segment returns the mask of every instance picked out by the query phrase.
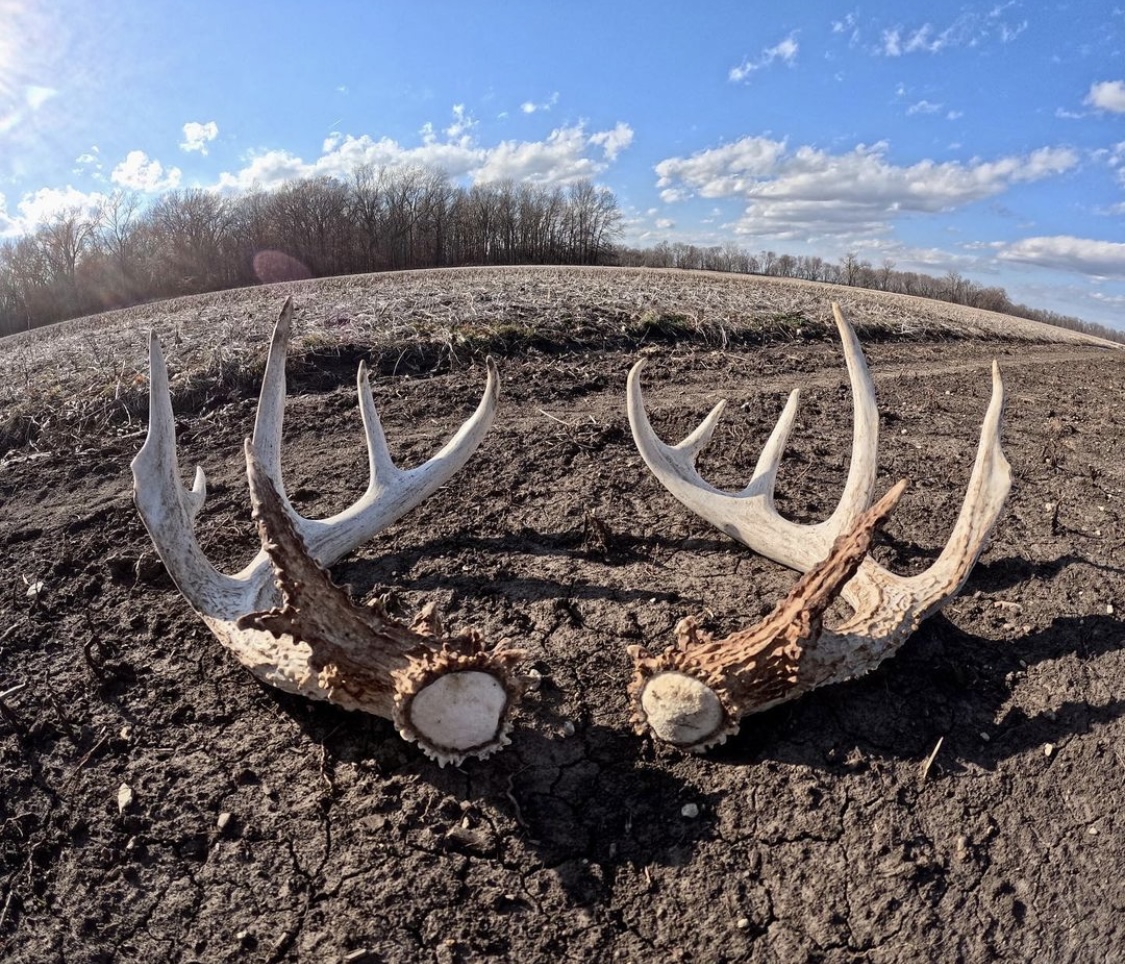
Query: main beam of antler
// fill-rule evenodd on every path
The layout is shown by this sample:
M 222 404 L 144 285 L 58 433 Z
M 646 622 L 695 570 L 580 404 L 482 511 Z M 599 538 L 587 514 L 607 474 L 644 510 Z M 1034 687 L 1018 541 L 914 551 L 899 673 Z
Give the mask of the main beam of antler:
M 764 709 L 814 688 L 864 674 L 893 654 L 925 618 L 937 611 L 961 590 L 1001 513 L 1011 484 L 1010 467 L 999 444 L 1005 392 L 997 363 L 992 364 L 992 397 L 982 426 L 977 455 L 960 515 L 940 556 L 927 570 L 909 578 L 891 573 L 868 556 L 863 559 L 839 593 L 855 613 L 836 629 L 823 629 L 802 648 L 800 672 L 769 699 L 751 695 L 737 708 L 740 715 Z M 795 414 L 796 392 L 791 397 L 759 460 L 750 484 L 740 493 L 724 493 L 703 480 L 694 466 L 697 456 L 710 437 L 722 408 L 721 402 L 695 431 L 674 447 L 657 439 L 645 412 L 639 384 L 640 363 L 630 373 L 628 392 L 629 415 L 637 448 L 659 481 L 688 508 L 761 555 L 805 573 L 830 551 L 825 540 L 838 538 L 866 507 L 871 493 L 865 482 L 874 475 L 877 422 L 873 388 L 854 335 L 837 304 L 832 309 L 844 344 L 856 407 L 852 462 L 841 503 L 829 519 L 814 525 L 802 525 L 780 517 L 772 497 L 778 463 Z M 741 656 L 728 648 L 733 667 Z
M 722 742 L 738 731 L 740 718 L 790 699 L 796 691 L 811 688 L 811 669 L 803 662 L 820 637 L 822 615 L 867 557 L 876 530 L 895 508 L 908 483 L 903 479 L 872 507 L 858 517 L 852 528 L 837 538 L 826 559 L 810 569 L 764 621 L 719 640 L 700 630 L 693 619 L 685 619 L 677 628 L 677 643 L 655 657 L 638 646 L 628 647 L 636 669 L 630 688 L 634 727 L 641 733 L 651 731 L 657 738 L 676 747 L 697 752 Z
M 693 512 L 737 540 L 785 566 L 804 572 L 826 556 L 836 537 L 853 526 L 856 519 L 871 503 L 877 470 L 878 418 L 874 386 L 857 338 L 838 306 L 833 304 L 834 316 L 843 346 L 852 393 L 853 413 L 853 437 L 849 470 L 843 493 L 831 517 L 808 527 L 784 519 L 776 511 L 774 496 L 777 472 L 799 406 L 799 390 L 793 391 L 758 461 L 748 485 L 739 493 L 726 493 L 705 482 L 695 466 L 699 454 L 709 442 L 727 403 L 721 400 L 698 427 L 677 445 L 668 445 L 657 437 L 647 416 L 639 380 L 646 361 L 641 358 L 630 371 L 627 388 L 627 411 L 635 443 L 647 466 L 670 493 Z
M 430 718 L 435 711 L 446 724 L 464 717 L 449 709 L 474 688 L 438 681 L 451 674 L 464 683 L 477 655 L 443 643 L 419 653 L 416 661 L 393 659 L 390 669 L 374 657 L 366 672 L 377 675 L 381 682 L 374 686 L 356 682 L 363 676 L 363 647 L 357 647 L 344 685 L 339 674 L 324 674 L 326 642 L 311 645 L 298 634 L 281 629 L 267 630 L 245 619 L 281 606 L 282 598 L 268 551 L 262 549 L 245 569 L 233 575 L 220 572 L 205 558 L 193 526 L 206 498 L 206 476 L 198 467 L 191 488 L 183 486 L 178 459 L 168 371 L 158 338 L 150 336 L 150 417 L 148 437 L 132 463 L 135 504 L 162 560 L 182 594 L 215 635 L 259 679 L 283 690 L 396 719 L 404 736 L 418 740 L 420 718 L 430 729 L 424 747 L 442 760 L 486 755 L 506 740 L 509 701 L 484 700 L 496 717 L 493 738 L 478 747 L 474 729 L 443 731 Z M 487 358 L 487 382 L 481 402 L 457 432 L 429 461 L 413 469 L 400 469 L 392 461 L 374 403 L 366 366 L 361 364 L 357 376 L 359 401 L 368 450 L 369 481 L 363 495 L 352 505 L 326 520 L 305 519 L 294 510 L 287 496 L 281 471 L 281 435 L 286 393 L 285 357 L 293 321 L 293 305 L 287 298 L 274 329 L 260 397 L 248 467 L 260 490 L 269 489 L 293 533 L 292 544 L 307 554 L 307 564 L 320 568 L 330 565 L 408 512 L 447 482 L 469 459 L 493 423 L 500 384 L 494 362 Z M 514 700 L 519 690 L 506 674 L 515 658 L 506 650 L 487 668 Z M 496 688 L 486 680 L 478 680 L 486 694 Z M 424 692 L 420 711 L 409 701 Z M 396 685 L 394 674 L 407 674 L 407 681 Z M 409 647 L 420 645 L 411 635 Z
M 158 338 L 150 335 L 150 416 L 148 437 L 133 461 L 134 500 L 156 548 L 178 588 L 200 615 L 229 622 L 252 610 L 268 608 L 278 602 L 268 559 L 262 551 L 241 572 L 229 575 L 218 572 L 202 552 L 194 532 L 194 521 L 206 498 L 206 477 L 201 467 L 196 469 L 194 485 L 188 490 L 180 480 L 168 371 Z M 369 480 L 365 492 L 352 506 L 325 520 L 311 520 L 294 514 L 297 530 L 317 562 L 329 566 L 407 513 L 453 477 L 475 451 L 493 423 L 500 385 L 494 362 L 488 358 L 486 390 L 477 409 L 440 451 L 424 464 L 407 471 L 396 467 L 391 459 L 373 400 L 365 365 L 360 366 L 357 386 L 369 457 Z M 280 470 L 280 445 L 285 393 L 284 367 L 293 313 L 292 302 L 287 299 L 275 326 L 255 424 L 254 441 L 266 473 L 290 510 Z
M 314 559 L 296 530 L 294 514 L 277 491 L 250 441 L 246 443 L 246 456 L 253 511 L 264 550 L 270 555 L 283 603 L 272 610 L 246 614 L 237 621 L 238 631 L 270 635 L 275 640 L 277 668 L 283 664 L 279 654 L 287 653 L 290 671 L 269 681 L 281 688 L 395 721 L 400 733 L 441 764 L 460 762 L 468 756 L 484 758 L 510 742 L 511 713 L 524 687 L 512 670 L 525 653 L 502 646 L 488 652 L 477 633 L 445 634 L 431 604 L 412 628 L 390 617 L 379 603 L 358 607 Z

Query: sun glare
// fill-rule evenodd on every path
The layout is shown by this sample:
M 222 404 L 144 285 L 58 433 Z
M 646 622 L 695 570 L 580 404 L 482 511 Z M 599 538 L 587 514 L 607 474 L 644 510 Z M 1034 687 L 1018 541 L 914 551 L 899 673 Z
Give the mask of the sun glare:
M 0 135 L 8 132 L 41 109 L 57 92 L 52 84 L 51 67 L 52 53 L 58 48 L 59 40 L 52 19 L 41 0 L 0 0 L 0 74 Z
M 0 108 L 6 109 L 10 107 L 9 101 L 16 99 L 19 92 L 18 69 L 19 48 L 29 39 L 26 35 L 29 15 L 25 0 L 0 0 L 0 22 L 5 26 L 0 32 Z

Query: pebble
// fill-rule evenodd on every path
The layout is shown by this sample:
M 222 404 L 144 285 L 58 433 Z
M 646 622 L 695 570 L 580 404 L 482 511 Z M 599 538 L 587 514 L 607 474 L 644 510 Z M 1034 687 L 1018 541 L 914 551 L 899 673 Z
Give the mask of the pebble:
M 691 803 L 687 803 L 681 809 L 681 815 L 688 819 L 694 819 L 698 817 L 700 812 L 698 805 Z
M 134 797 L 132 789 L 128 785 L 123 783 L 119 788 L 117 795 L 117 803 L 119 812 L 123 813 L 132 803 Z
M 217 830 L 221 833 L 225 831 L 230 824 L 233 815 L 229 812 L 221 812 L 218 817 L 216 823 Z
M 749 919 L 750 918 L 742 917 L 736 921 L 736 927 L 741 930 L 745 930 L 749 928 L 751 923 Z
M 1046 743 L 1043 748 L 1045 757 L 1049 758 L 1055 753 L 1056 747 L 1051 743 Z

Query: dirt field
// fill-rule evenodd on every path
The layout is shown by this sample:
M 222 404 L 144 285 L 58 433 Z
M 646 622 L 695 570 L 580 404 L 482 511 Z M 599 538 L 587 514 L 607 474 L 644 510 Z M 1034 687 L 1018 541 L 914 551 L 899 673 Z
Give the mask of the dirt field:
M 1121 616 L 1125 601 L 1125 354 L 1065 332 L 955 308 L 818 285 L 677 273 L 518 269 L 337 279 L 156 304 L 0 343 L 0 960 L 16 962 L 775 961 L 1125 961 L 1125 665 Z M 212 561 L 234 570 L 256 552 L 240 448 L 251 427 L 268 332 L 286 293 L 298 304 L 283 453 L 288 490 L 305 515 L 328 516 L 360 495 L 367 470 L 354 386 L 356 360 L 368 357 L 389 446 L 401 465 L 423 462 L 473 409 L 484 385 L 484 352 L 496 356 L 503 380 L 499 416 L 485 443 L 450 485 L 332 570 L 361 599 L 389 592 L 403 617 L 436 598 L 449 625 L 519 642 L 543 683 L 523 703 L 511 745 L 492 759 L 439 770 L 384 722 L 282 694 L 260 685 L 216 642 L 171 585 L 131 502 L 129 466 L 146 429 L 147 329 L 161 332 L 173 370 L 182 474 L 204 465 L 210 492 L 197 529 Z M 720 397 L 732 403 L 701 465 L 717 486 L 742 487 L 791 387 L 802 388 L 802 408 L 779 478 L 779 508 L 807 522 L 829 514 L 845 478 L 852 426 L 846 376 L 828 305 L 835 296 L 857 325 L 877 387 L 881 413 L 880 492 L 903 475 L 913 480 L 876 553 L 899 572 L 918 571 L 937 555 L 959 511 L 997 357 L 1009 392 L 1003 437 L 1015 479 L 1007 508 L 965 592 L 875 673 L 745 721 L 739 737 L 701 758 L 659 749 L 628 730 L 629 644 L 661 649 L 686 614 L 726 631 L 758 619 L 796 578 L 694 519 L 652 479 L 633 446 L 624 410 L 624 377 L 641 349 L 652 350 L 644 387 L 654 425 L 669 441 L 684 436 Z

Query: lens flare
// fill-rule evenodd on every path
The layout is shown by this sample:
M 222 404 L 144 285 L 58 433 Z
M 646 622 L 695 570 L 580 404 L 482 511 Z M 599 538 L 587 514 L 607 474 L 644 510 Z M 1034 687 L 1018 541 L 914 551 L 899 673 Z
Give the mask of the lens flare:
M 57 90 L 52 86 L 37 62 L 38 52 L 49 50 L 52 37 L 45 12 L 32 4 L 31 0 L 0 0 L 0 24 L 4 25 L 0 33 L 0 137 L 14 131 L 23 121 L 32 116 L 57 94 Z

